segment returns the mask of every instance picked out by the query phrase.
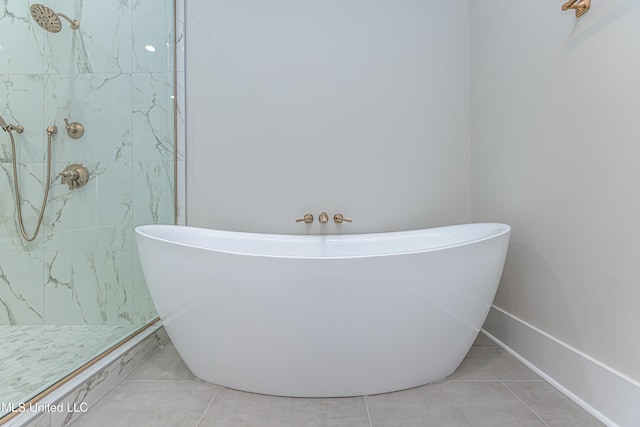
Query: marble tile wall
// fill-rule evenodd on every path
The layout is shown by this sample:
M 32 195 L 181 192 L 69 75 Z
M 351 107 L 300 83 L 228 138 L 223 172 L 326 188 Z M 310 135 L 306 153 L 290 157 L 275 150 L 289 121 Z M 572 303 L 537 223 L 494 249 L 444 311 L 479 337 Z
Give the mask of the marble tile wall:
M 25 0 L 0 0 L 0 115 L 10 123 L 23 124 L 26 132 L 16 135 L 19 178 L 23 200 L 22 205 L 27 233 L 32 233 L 38 215 L 46 174 L 46 127 L 55 123 L 60 131 L 53 138 L 51 190 L 40 236 L 33 242 L 25 242 L 20 236 L 16 219 L 9 134 L 0 131 L 0 325 L 77 324 L 140 324 L 156 316 L 138 264 L 134 235 L 135 226 L 146 223 L 173 223 L 174 139 L 173 21 L 174 5 L 172 0 L 121 0 L 117 2 L 86 2 L 82 0 L 46 0 L 45 5 L 80 21 L 80 28 L 74 32 L 64 20 L 61 32 L 52 35 L 37 26 L 29 14 L 30 3 Z M 72 191 L 57 176 L 69 163 L 81 163 L 89 169 L 92 178 L 84 188 Z M 81 139 L 71 139 L 64 130 L 64 118 L 83 123 L 87 131 Z

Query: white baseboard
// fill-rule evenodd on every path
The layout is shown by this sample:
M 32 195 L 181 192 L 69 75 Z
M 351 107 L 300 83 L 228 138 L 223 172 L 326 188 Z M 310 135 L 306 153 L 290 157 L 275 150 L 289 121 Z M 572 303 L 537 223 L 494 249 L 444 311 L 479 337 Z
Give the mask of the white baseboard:
M 640 427 L 640 383 L 626 376 L 505 311 L 497 307 L 493 306 L 485 323 L 483 330 L 489 337 L 556 388 L 606 425 L 612 427 Z

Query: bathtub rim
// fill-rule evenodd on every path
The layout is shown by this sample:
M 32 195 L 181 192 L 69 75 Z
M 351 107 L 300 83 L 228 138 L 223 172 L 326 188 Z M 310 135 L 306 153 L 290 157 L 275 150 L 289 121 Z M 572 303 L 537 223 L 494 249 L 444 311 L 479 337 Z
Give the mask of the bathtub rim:
M 511 228 L 508 224 L 497 222 L 479 222 L 477 223 L 466 223 L 418 229 L 369 233 L 331 234 L 283 234 L 221 230 L 187 225 L 165 224 L 148 224 L 135 227 L 135 235 L 143 238 L 147 238 L 169 244 L 185 247 L 222 253 L 233 255 L 268 258 L 318 260 L 332 260 L 370 258 L 394 256 L 401 256 L 438 251 L 473 244 L 507 235 L 511 232 Z M 357 255 L 350 254 L 335 256 L 325 256 L 286 254 L 271 254 L 231 250 L 218 248 L 176 240 L 150 234 L 144 230 L 148 228 L 173 229 L 183 229 L 198 230 L 211 235 L 221 235 L 226 237 L 237 236 L 246 240 L 254 240 L 258 238 L 265 240 L 283 241 L 284 239 L 298 241 L 322 240 L 322 238 L 335 238 L 345 240 L 358 238 L 385 239 L 391 240 L 395 237 L 408 236 L 417 232 L 432 230 L 460 228 L 470 227 L 475 226 L 497 227 L 497 231 L 491 234 L 454 243 L 423 248 L 424 249 Z

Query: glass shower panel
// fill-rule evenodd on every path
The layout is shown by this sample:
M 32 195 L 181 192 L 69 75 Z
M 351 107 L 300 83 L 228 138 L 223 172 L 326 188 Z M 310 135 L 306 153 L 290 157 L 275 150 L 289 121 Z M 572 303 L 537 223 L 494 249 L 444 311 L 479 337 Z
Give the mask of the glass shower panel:
M 44 5 L 81 23 L 76 31 L 63 18 L 60 31 L 54 34 L 39 26 L 30 13 L 30 2 L 13 0 L 0 0 L 0 116 L 9 123 L 24 125 L 24 133 L 13 132 L 16 144 L 17 168 L 26 232 L 32 234 L 39 212 L 45 182 L 47 162 L 47 126 L 56 125 L 58 132 L 52 135 L 52 165 L 51 188 L 40 234 L 32 243 L 22 239 L 18 227 L 9 133 L 0 130 L 0 403 L 23 403 L 156 317 L 139 265 L 134 238 L 134 226 L 151 223 L 174 223 L 175 112 L 174 107 L 174 0 L 127 0 L 115 2 L 85 2 L 81 0 L 51 0 Z M 71 164 L 82 164 L 91 173 L 88 184 L 80 189 L 61 184 L 60 173 Z M 65 128 L 65 120 L 84 124 L 85 132 L 81 138 L 72 139 Z

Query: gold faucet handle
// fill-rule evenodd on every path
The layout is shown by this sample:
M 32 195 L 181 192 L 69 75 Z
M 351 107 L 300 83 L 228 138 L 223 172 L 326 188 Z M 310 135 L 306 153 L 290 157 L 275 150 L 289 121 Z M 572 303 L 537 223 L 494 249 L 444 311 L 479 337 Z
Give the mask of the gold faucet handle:
M 82 187 L 86 185 L 90 177 L 90 174 L 87 168 L 79 164 L 72 164 L 67 166 L 64 171 L 60 173 L 61 179 L 61 184 L 67 184 L 70 190 L 77 189 Z
M 311 224 L 313 221 L 313 215 L 311 214 L 305 214 L 303 218 L 294 219 L 296 223 L 303 222 L 307 224 Z
M 338 224 L 340 224 L 344 222 L 351 223 L 352 223 L 353 220 L 348 218 L 346 218 L 343 216 L 344 215 L 339 213 L 334 215 L 334 222 Z
M 83 136 L 85 130 L 83 125 L 81 123 L 77 122 L 69 122 L 68 118 L 64 118 L 65 126 L 66 130 L 67 128 L 67 133 L 70 137 L 74 139 L 78 139 Z

